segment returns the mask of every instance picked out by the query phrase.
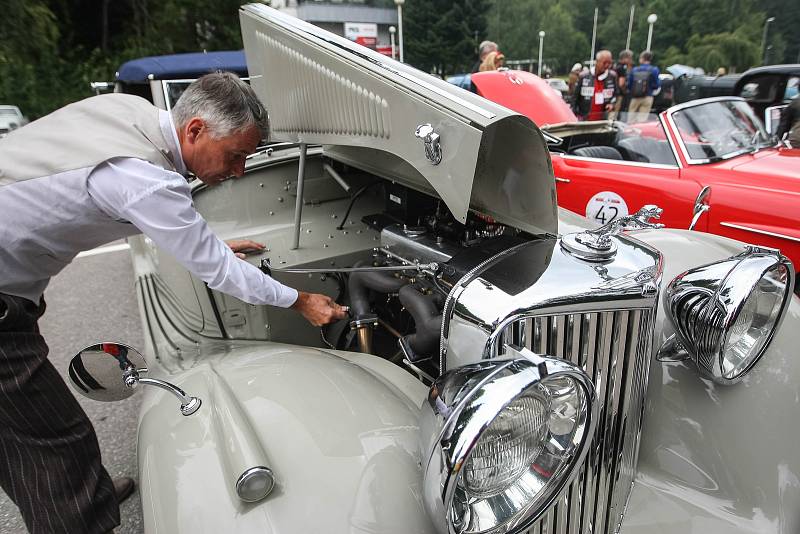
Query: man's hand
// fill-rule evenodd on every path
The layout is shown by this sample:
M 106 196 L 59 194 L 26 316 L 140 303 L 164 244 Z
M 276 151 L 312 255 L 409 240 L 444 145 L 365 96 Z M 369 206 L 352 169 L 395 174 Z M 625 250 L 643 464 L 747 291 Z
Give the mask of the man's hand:
M 229 240 L 225 242 L 239 258 L 244 259 L 247 253 L 251 253 L 263 251 L 265 249 L 265 245 L 248 239 L 238 239 L 234 240 Z
M 337 320 L 347 317 L 347 308 L 339 305 L 332 299 L 326 295 L 309 293 L 299 291 L 297 300 L 291 307 L 299 312 L 314 326 L 321 326 Z

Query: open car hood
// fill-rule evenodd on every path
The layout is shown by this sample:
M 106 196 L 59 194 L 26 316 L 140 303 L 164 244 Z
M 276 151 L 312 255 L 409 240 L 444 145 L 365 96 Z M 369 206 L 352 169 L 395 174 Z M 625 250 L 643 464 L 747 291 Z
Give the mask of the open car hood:
M 277 140 L 325 145 L 325 155 L 441 198 L 458 220 L 465 222 L 469 208 L 492 216 L 498 221 L 535 234 L 556 234 L 557 228 L 555 185 L 551 161 L 541 132 L 531 120 L 508 109 L 288 15 L 256 3 L 241 7 L 240 16 L 244 45 L 252 85 L 270 113 L 272 136 Z M 415 135 L 419 126 L 430 124 L 438 137 L 441 159 L 437 164 L 434 147 Z

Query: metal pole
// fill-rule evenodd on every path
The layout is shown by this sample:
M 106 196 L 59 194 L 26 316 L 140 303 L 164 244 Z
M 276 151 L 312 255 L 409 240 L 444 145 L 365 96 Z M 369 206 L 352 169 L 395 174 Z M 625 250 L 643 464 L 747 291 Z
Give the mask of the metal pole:
M 396 59 L 396 52 L 395 41 L 394 32 L 390 33 L 391 54 L 392 59 Z
M 404 62 L 403 32 L 402 9 L 402 5 L 398 3 L 397 7 L 398 13 L 398 23 L 399 47 L 400 63 Z
M 651 46 L 653 30 L 653 23 L 650 23 L 649 26 L 647 43 L 646 50 L 651 50 Z
M 766 19 L 764 26 L 762 37 L 761 49 L 762 55 L 762 65 L 766 63 L 766 41 L 769 24 L 775 20 L 775 17 L 770 17 Z
M 632 30 L 632 26 L 634 17 L 635 9 L 635 5 L 631 5 L 631 7 L 629 19 L 629 24 L 627 37 L 626 42 L 626 49 L 630 50 L 630 45 Z
M 543 40 L 545 35 L 545 31 L 539 31 L 539 49 L 538 66 L 538 70 L 537 75 L 541 78 L 542 70 L 543 45 Z
M 591 48 L 590 65 L 594 66 L 595 60 L 595 51 L 596 35 L 596 31 L 598 15 L 598 8 L 595 8 L 594 15 L 593 29 L 592 36 Z
M 307 143 L 300 143 L 300 156 L 298 169 L 297 188 L 297 195 L 295 211 L 294 228 L 294 239 L 292 248 L 290 249 L 295 250 L 299 248 L 302 212 L 303 208 L 304 180 L 305 167 L 307 151 Z

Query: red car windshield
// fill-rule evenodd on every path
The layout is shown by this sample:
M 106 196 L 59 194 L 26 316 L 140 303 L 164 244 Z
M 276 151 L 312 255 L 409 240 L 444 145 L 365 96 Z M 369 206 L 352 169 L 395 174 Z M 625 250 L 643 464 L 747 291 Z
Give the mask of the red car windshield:
M 708 102 L 676 111 L 671 115 L 688 156 L 691 160 L 714 161 L 725 159 L 747 152 L 755 151 L 769 143 L 770 139 L 759 119 L 754 114 L 746 102 L 734 100 Z

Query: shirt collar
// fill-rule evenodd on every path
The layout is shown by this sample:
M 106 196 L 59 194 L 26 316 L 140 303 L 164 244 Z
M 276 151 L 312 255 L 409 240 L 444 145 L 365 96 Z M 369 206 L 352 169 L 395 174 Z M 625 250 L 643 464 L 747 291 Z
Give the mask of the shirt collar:
M 607 68 L 601 75 L 597 76 L 597 78 L 599 81 L 603 81 L 607 78 L 609 70 Z
M 170 151 L 175 155 L 174 162 L 178 173 L 185 176 L 188 172 L 182 156 L 179 140 L 173 120 L 169 111 L 159 110 L 159 122 L 162 133 Z

